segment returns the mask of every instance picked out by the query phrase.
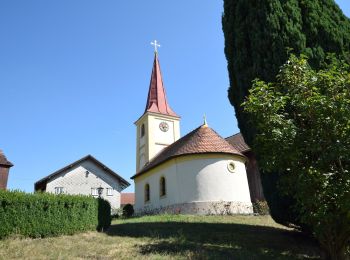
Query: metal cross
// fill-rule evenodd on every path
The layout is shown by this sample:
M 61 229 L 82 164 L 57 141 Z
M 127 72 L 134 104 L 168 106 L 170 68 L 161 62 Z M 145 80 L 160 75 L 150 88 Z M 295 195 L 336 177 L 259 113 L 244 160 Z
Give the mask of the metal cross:
M 155 41 L 150 43 L 152 44 L 150 45 L 154 45 L 155 51 L 156 54 L 157 52 L 157 47 L 161 47 L 161 45 L 157 44 L 157 40 L 153 40 Z

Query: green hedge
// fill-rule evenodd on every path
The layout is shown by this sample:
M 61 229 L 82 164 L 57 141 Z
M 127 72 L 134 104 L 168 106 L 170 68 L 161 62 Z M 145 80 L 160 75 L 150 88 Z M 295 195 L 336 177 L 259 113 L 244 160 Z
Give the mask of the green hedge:
M 110 213 L 110 204 L 106 201 L 102 199 L 96 199 L 92 197 L 77 195 L 56 195 L 48 193 L 36 193 L 32 194 L 16 191 L 6 191 L 0 190 L 0 239 L 10 235 L 17 234 L 29 237 L 40 237 L 55 236 L 65 234 L 72 234 L 83 231 L 92 230 L 102 230 L 108 228 L 111 222 Z

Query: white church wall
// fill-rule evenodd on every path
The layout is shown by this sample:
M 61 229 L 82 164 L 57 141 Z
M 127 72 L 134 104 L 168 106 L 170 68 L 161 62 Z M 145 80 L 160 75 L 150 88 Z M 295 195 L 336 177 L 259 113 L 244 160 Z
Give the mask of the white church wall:
M 181 208 L 189 213 L 194 213 L 192 208 L 196 208 L 200 213 L 207 214 L 211 211 L 214 204 L 220 205 L 220 203 L 224 204 L 231 203 L 230 206 L 232 213 L 252 213 L 252 209 L 249 190 L 244 161 L 242 157 L 221 154 L 217 155 L 195 155 L 179 157 L 153 169 L 147 173 L 135 179 L 135 187 L 136 201 L 135 208 L 137 212 L 168 207 L 174 205 Z M 167 193 L 165 197 L 159 197 L 160 185 L 159 181 L 163 175 L 166 179 L 166 189 Z M 150 202 L 144 202 L 145 194 L 144 190 L 147 182 L 150 186 Z M 233 173 L 228 170 L 228 163 L 234 160 L 235 168 Z
M 146 141 L 146 136 L 145 135 L 139 138 L 140 140 L 140 145 L 139 143 L 140 148 L 145 147 Z M 140 131 L 139 134 L 140 136 Z
M 120 207 L 120 194 L 121 190 L 120 185 L 118 180 L 109 174 L 105 172 L 105 170 L 98 166 L 94 163 L 90 161 L 84 161 L 76 166 L 72 168 L 66 170 L 52 179 L 47 182 L 46 191 L 48 192 L 55 193 L 55 187 L 63 187 L 63 193 L 67 194 L 78 195 L 78 194 L 85 195 L 92 195 L 92 188 L 96 188 L 103 187 L 103 193 L 101 197 L 110 202 L 112 208 L 116 209 Z M 111 189 L 112 195 L 107 195 L 107 188 Z M 86 173 L 88 170 L 88 174 Z
M 148 126 L 148 122 L 147 117 L 142 117 L 135 123 L 137 126 L 137 134 L 136 139 L 137 141 L 136 146 L 137 156 L 136 167 L 137 171 L 143 167 L 147 162 L 148 160 L 148 155 L 147 157 L 148 151 L 148 136 L 149 138 L 148 131 L 149 131 Z M 143 124 L 145 131 L 143 136 L 141 136 L 141 132 L 142 126 Z
M 154 208 L 171 204 L 178 203 L 177 184 L 176 165 L 167 163 L 166 165 L 158 167 L 157 172 L 153 174 L 146 174 L 135 179 L 135 210 L 141 210 L 145 207 L 150 208 Z M 160 178 L 165 176 L 166 182 L 166 194 L 164 197 L 160 197 Z M 145 202 L 145 188 L 146 184 L 150 184 L 150 200 L 147 202 Z
M 244 161 L 239 157 L 214 158 L 216 157 L 208 158 L 202 158 L 188 161 L 178 162 L 178 171 L 179 179 L 182 181 L 179 186 L 182 189 L 180 202 L 184 202 L 189 198 L 193 201 L 238 201 L 247 203 L 251 202 Z M 228 163 L 233 161 L 236 167 L 233 173 L 228 170 Z M 196 186 L 196 190 L 192 188 Z

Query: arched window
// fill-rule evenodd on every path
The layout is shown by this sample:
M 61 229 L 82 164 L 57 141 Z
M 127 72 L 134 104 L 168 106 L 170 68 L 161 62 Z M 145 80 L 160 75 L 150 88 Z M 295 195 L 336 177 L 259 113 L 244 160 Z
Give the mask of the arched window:
M 141 136 L 142 138 L 145 134 L 145 126 L 146 125 L 142 124 L 141 129 Z
M 150 187 L 148 183 L 145 185 L 145 202 L 148 202 L 150 199 Z
M 160 196 L 165 196 L 166 194 L 166 182 L 165 177 L 161 177 L 160 180 Z

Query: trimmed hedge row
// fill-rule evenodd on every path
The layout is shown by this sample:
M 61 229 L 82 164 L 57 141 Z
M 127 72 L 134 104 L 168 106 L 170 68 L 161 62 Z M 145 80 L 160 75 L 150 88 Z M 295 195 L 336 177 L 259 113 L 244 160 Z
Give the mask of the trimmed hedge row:
M 111 222 L 110 211 L 110 204 L 106 200 L 80 195 L 56 195 L 48 193 L 37 193 L 31 194 L 18 191 L 8 191 L 0 190 L 0 239 L 14 234 L 18 234 L 29 237 L 41 237 L 54 236 L 66 234 L 72 234 L 83 231 L 92 230 L 102 230 L 108 228 Z

